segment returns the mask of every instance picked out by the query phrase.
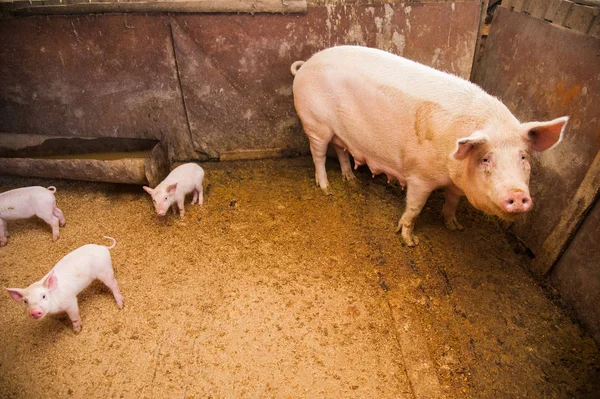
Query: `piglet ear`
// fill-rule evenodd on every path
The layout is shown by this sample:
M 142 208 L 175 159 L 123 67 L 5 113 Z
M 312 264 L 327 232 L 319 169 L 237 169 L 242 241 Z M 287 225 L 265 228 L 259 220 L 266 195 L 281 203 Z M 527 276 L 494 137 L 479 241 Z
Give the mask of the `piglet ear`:
M 50 291 L 51 291 L 55 290 L 58 286 L 58 281 L 54 271 L 53 269 L 43 283 L 43 286 Z
M 154 191 L 153 189 L 147 186 L 143 186 L 143 188 L 148 194 L 152 195 Z
M 455 149 L 451 155 L 454 159 L 459 160 L 463 160 L 471 154 L 473 149 L 482 144 L 486 143 L 490 140 L 488 135 L 481 132 L 481 131 L 477 131 L 467 137 L 464 137 L 457 140 Z
M 175 192 L 177 187 L 177 183 L 176 183 L 169 185 L 167 188 L 167 193 L 170 194 L 174 194 Z
M 569 118 L 565 116 L 550 121 L 542 122 L 531 122 L 522 124 L 525 138 L 532 150 L 540 152 L 551 148 L 557 145 L 561 141 Z
M 6 288 L 6 289 L 13 300 L 17 302 L 21 302 L 23 299 L 23 290 L 15 288 Z

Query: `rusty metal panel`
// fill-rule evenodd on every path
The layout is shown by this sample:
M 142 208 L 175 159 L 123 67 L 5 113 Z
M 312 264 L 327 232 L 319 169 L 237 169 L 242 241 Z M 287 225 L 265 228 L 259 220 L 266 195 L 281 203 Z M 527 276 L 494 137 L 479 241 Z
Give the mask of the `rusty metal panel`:
M 380 48 L 466 78 L 470 75 L 480 16 L 480 2 L 436 2 L 438 3 L 327 5 L 310 7 L 306 15 L 173 15 L 173 33 L 182 86 L 195 149 L 214 158 L 227 151 L 265 148 L 280 149 L 284 153 L 308 152 L 308 147 L 293 107 L 291 63 L 299 59 L 307 59 L 314 53 L 331 46 L 341 44 L 354 44 Z
M 600 61 L 600 39 L 564 29 L 526 15 L 499 8 L 496 13 L 481 61 L 475 66 L 474 81 L 491 94 L 499 97 L 521 121 L 550 119 L 565 115 L 571 116 L 565 138 L 560 145 L 535 157 L 532 172 L 531 192 L 534 202 L 533 209 L 512 225 L 512 231 L 536 253 L 558 222 L 560 215 L 578 188 L 589 166 L 600 149 Z
M 168 17 L 159 16 L 104 15 L 80 17 L 40 17 L 4 19 L 0 25 L 0 128 L 2 132 L 39 134 L 52 136 L 117 137 L 160 139 L 167 133 L 171 141 L 171 152 L 188 157 L 191 145 L 186 153 L 184 140 L 189 137 L 176 69 Z

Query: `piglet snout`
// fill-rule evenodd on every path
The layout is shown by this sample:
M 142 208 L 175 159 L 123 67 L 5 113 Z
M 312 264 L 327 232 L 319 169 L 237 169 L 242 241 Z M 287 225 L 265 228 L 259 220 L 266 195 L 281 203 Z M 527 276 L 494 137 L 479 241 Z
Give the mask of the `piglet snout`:
M 38 319 L 42 317 L 43 316 L 43 312 L 39 310 L 35 310 L 35 309 L 30 311 L 30 317 L 34 319 Z
M 511 213 L 520 213 L 527 212 L 531 208 L 532 204 L 532 200 L 529 195 L 524 192 L 520 190 L 516 190 L 510 192 L 504 200 L 503 205 L 505 211 Z

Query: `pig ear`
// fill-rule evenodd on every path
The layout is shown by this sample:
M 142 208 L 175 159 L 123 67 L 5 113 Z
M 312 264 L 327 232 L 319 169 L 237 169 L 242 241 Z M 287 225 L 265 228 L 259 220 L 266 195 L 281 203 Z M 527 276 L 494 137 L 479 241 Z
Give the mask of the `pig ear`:
M 23 290 L 15 288 L 6 288 L 6 289 L 13 300 L 17 302 L 21 302 L 23 299 Z
M 169 185 L 167 188 L 167 192 L 168 194 L 172 194 L 175 193 L 177 187 L 177 183 L 176 183 Z
M 152 195 L 154 191 L 153 189 L 147 186 L 143 186 L 143 188 L 148 194 Z
M 471 154 L 473 149 L 479 145 L 487 142 L 490 140 L 488 135 L 481 132 L 482 131 L 477 131 L 467 137 L 464 137 L 457 140 L 455 149 L 451 156 L 457 160 L 463 160 Z
M 56 289 L 58 285 L 58 281 L 54 271 L 53 269 L 45 280 L 44 279 L 43 286 L 46 288 L 50 291 L 52 291 Z
M 551 121 L 541 122 L 531 122 L 522 124 L 525 134 L 524 132 L 525 137 L 528 142 L 531 149 L 535 151 L 543 151 L 551 148 L 557 145 L 561 141 L 569 118 L 567 116 L 558 118 Z

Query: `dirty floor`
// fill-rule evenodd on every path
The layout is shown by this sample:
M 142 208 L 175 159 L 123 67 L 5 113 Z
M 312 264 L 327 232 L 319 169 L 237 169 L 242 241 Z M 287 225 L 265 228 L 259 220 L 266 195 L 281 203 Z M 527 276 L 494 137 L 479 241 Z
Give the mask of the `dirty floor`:
M 65 314 L 34 321 L 26 317 L 23 306 L 14 303 L 6 293 L 0 303 L 0 398 L 95 397 L 116 398 L 414 398 L 553 398 L 594 397 L 600 388 L 598 347 L 522 268 L 531 260 L 495 220 L 488 219 L 463 201 L 457 214 L 466 231 L 446 231 L 441 220 L 442 195 L 434 193 L 415 226 L 421 244 L 413 249 L 404 246 L 393 229 L 404 207 L 404 193 L 397 187 L 359 170 L 357 184 L 343 182 L 336 162 L 327 165 L 334 196 L 324 196 L 314 185 L 313 165 L 309 158 L 286 160 L 206 164 L 205 206 L 188 206 L 184 221 L 177 216 L 155 217 L 149 196 L 139 187 L 26 178 L 0 178 L 0 192 L 26 185 L 57 186 L 56 199 L 68 222 L 57 242 L 52 243 L 50 228 L 38 219 L 9 222 L 9 244 L 0 249 L 0 286 L 21 288 L 41 278 L 63 255 L 86 243 L 110 244 L 102 236 L 116 237 L 118 245 L 111 252 L 116 275 L 125 299 L 125 308 L 119 311 L 109 290 L 96 282 L 79 296 L 83 330 L 75 335 Z

